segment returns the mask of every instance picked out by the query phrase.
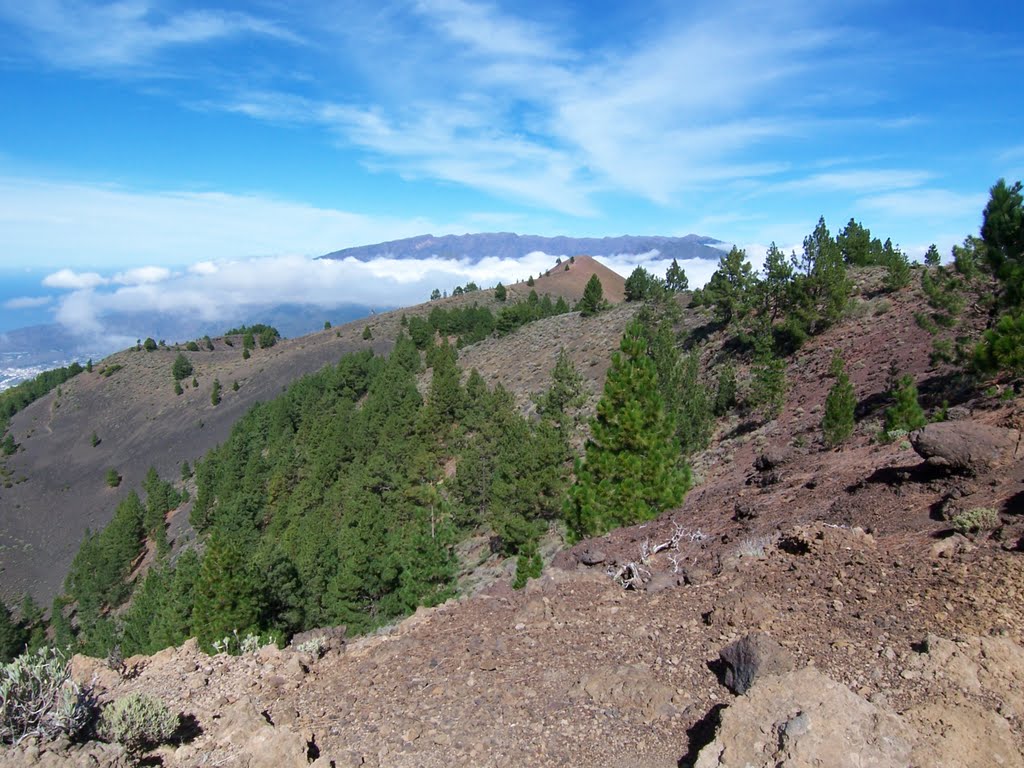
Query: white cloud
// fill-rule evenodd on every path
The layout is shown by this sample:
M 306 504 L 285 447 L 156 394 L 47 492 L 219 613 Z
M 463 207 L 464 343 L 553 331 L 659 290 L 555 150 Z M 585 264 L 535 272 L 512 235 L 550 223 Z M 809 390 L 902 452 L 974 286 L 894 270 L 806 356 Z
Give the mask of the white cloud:
M 854 192 L 860 194 L 917 188 L 934 179 L 934 173 L 918 170 L 882 169 L 858 169 L 814 174 L 804 178 L 771 185 L 769 193 L 776 193 L 783 190 L 793 190 Z
M 53 302 L 53 296 L 48 296 L 28 297 L 16 297 L 5 301 L 3 305 L 5 309 L 14 310 L 44 307 Z
M 899 191 L 865 197 L 858 201 L 863 206 L 883 212 L 891 218 L 914 218 L 934 222 L 946 222 L 953 219 L 978 219 L 987 201 L 987 194 L 963 194 L 944 189 L 916 189 L 912 190 Z
M 427 26 L 416 26 L 404 36 L 393 27 L 382 41 L 362 40 L 349 51 L 370 71 L 387 59 L 389 76 L 362 97 L 307 99 L 287 90 L 238 93 L 219 107 L 263 120 L 313 123 L 334 131 L 342 145 L 369 152 L 368 167 L 396 172 L 403 177 L 440 179 L 579 217 L 599 214 L 595 198 L 603 192 L 623 191 L 660 204 L 672 204 L 681 195 L 735 180 L 771 176 L 787 169 L 791 162 L 778 143 L 825 130 L 820 121 L 813 125 L 792 105 L 810 89 L 830 93 L 812 80 L 842 55 L 843 34 L 817 24 L 811 9 L 776 5 L 769 11 L 750 3 L 731 3 L 697 20 L 673 20 L 631 34 L 642 35 L 642 44 L 580 44 L 567 25 L 546 24 L 511 15 L 493 4 L 466 0 L 419 0 L 414 7 Z
M 125 285 L 138 285 L 158 283 L 163 282 L 170 278 L 172 274 L 170 270 L 164 267 L 154 266 L 145 266 L 127 270 L 116 274 L 112 277 L 113 282 Z
M 0 0 L 0 16 L 21 26 L 35 42 L 38 53 L 53 64 L 73 68 L 128 68 L 148 64 L 162 49 L 203 44 L 238 36 L 251 35 L 298 41 L 295 35 L 272 22 L 243 13 L 206 10 L 182 11 L 175 14 L 162 12 L 156 3 L 145 0 L 124 0 L 120 2 L 84 3 L 65 0 L 37 0 L 27 3 L 16 0 Z
M 258 314 L 259 308 L 282 304 L 311 305 L 327 309 L 345 304 L 355 304 L 372 308 L 404 306 L 425 301 L 435 287 L 446 291 L 472 281 L 484 289 L 500 282 L 511 284 L 553 268 L 558 255 L 533 252 L 519 259 L 485 258 L 475 263 L 465 259 L 428 258 L 413 260 L 379 258 L 364 262 L 353 258 L 338 260 L 315 260 L 296 255 L 223 261 L 213 265 L 206 261 L 170 275 L 164 281 L 77 289 L 59 299 L 55 318 L 78 335 L 99 336 L 117 334 L 134 339 L 144 329 L 124 328 L 125 317 L 160 315 L 213 323 L 229 321 L 245 313 Z M 647 254 L 601 257 L 602 262 L 625 277 L 639 264 L 661 277 L 670 264 L 655 251 Z M 714 270 L 715 262 L 699 260 L 681 261 L 693 288 L 703 284 Z
M 420 0 L 415 4 L 418 11 L 428 16 L 453 40 L 467 46 L 475 52 L 491 56 L 502 56 L 543 59 L 566 57 L 566 51 L 544 26 L 526 22 L 499 11 L 493 7 L 463 0 Z
M 397 219 L 324 208 L 265 196 L 185 191 L 144 192 L 106 185 L 0 176 L 0 263 L 22 263 L 74 267 L 95 267 L 98 262 L 113 265 L 131 265 L 141 263 L 176 265 L 194 261 L 205 262 L 291 252 L 314 256 L 351 246 L 402 238 L 427 232 L 446 233 L 460 227 L 416 218 Z M 62 269 L 46 284 L 62 288 L 92 287 L 103 283 L 98 275 L 84 277 Z M 157 277 L 155 272 L 125 271 L 125 281 Z M 192 268 L 199 271 L 210 269 L 210 264 L 196 263 Z
M 108 282 L 106 278 L 95 272 L 78 272 L 65 268 L 44 277 L 42 284 L 48 287 L 72 290 L 78 290 L 91 289 Z
M 189 266 L 188 271 L 194 274 L 201 275 L 208 275 L 216 273 L 218 270 L 217 264 L 207 261 L 205 262 L 200 262 Z

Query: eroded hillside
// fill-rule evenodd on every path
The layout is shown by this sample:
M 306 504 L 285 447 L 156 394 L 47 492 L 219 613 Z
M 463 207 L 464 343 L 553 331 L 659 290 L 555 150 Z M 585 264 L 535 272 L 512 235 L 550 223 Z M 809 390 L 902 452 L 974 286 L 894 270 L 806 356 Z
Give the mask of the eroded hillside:
M 27 593 L 47 605 L 59 589 L 87 530 L 96 531 L 109 523 L 119 502 L 138 489 L 151 466 L 166 480 L 178 481 L 183 461 L 192 464 L 229 436 L 232 426 L 256 403 L 271 400 L 297 379 L 338 361 L 345 353 L 366 349 L 387 353 L 402 328 L 402 318 L 427 317 L 435 308 L 455 309 L 479 305 L 495 313 L 517 301 L 526 301 L 533 290 L 573 302 L 579 298 L 590 275 L 599 274 L 611 298 L 622 298 L 622 279 L 588 257 L 581 257 L 555 278 L 540 277 L 535 288 L 524 283 L 509 285 L 506 301 L 499 302 L 492 291 L 475 291 L 374 316 L 295 339 L 285 339 L 268 348 L 256 348 L 246 360 L 241 337 L 212 339 L 213 350 L 187 351 L 183 344 L 160 347 L 150 352 L 132 349 L 112 355 L 15 415 L 9 432 L 20 449 L 6 460 L 0 498 L 0 595 L 11 605 Z M 568 348 L 580 350 L 578 357 L 599 362 L 591 377 L 599 390 L 601 373 L 621 331 L 619 314 L 576 327 L 559 327 Z M 195 374 L 184 378 L 182 395 L 175 395 L 172 367 L 177 354 L 184 354 L 193 364 Z M 185 504 L 169 521 L 171 536 L 182 539 L 194 536 L 187 522 L 189 507 Z M 534 365 L 517 356 L 515 364 L 502 366 L 509 373 Z M 221 385 L 220 404 L 213 405 L 210 394 L 216 379 Z M 122 477 L 115 489 L 106 481 L 111 468 Z
M 194 725 L 154 755 L 166 765 L 498 766 L 599 764 L 612 766 L 871 765 L 1022 766 L 1024 681 L 1020 499 L 1024 474 L 1019 435 L 1024 412 L 1011 391 L 995 386 L 983 393 L 963 383 L 955 366 L 934 359 L 933 335 L 914 319 L 923 302 L 917 287 L 882 294 L 879 272 L 858 272 L 859 291 L 841 323 L 808 341 L 788 365 L 788 386 L 778 418 L 764 420 L 739 411 L 719 421 L 711 446 L 693 460 L 698 482 L 681 506 L 652 521 L 581 542 L 556 556 L 542 577 L 516 593 L 503 578 L 471 597 L 452 600 L 366 638 L 324 641 L 325 654 L 268 647 L 240 657 L 206 656 L 194 644 L 128 660 L 122 673 L 83 657 L 75 661 L 79 680 L 96 680 L 103 701 L 137 690 L 158 695 Z M 590 319 L 562 315 L 464 350 L 459 361 L 508 386 L 524 406 L 563 345 L 596 387 L 603 376 L 595 360 L 634 310 L 627 306 Z M 944 411 L 947 420 L 889 442 L 878 439 L 894 372 L 912 375 L 930 412 Z M 821 418 L 835 352 L 844 358 L 857 396 L 857 428 L 837 450 L 821 443 Z M 691 336 L 704 335 L 704 365 L 730 354 L 729 339 L 702 308 L 683 314 Z M 42 748 L 41 761 L 96 759 L 113 766 L 120 747 L 93 744 Z M 978 510 L 991 510 L 989 525 L 973 529 L 957 521 Z M 984 314 L 969 309 L 962 323 L 979 330 Z M 26 760 L 30 753 L 15 750 L 6 760 Z M 574 332 L 590 340 L 574 347 Z

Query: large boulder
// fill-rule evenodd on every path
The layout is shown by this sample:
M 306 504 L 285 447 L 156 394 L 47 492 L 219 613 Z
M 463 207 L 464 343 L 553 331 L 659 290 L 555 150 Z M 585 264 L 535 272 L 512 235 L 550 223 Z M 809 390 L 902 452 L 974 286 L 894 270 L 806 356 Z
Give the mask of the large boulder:
M 763 632 L 752 632 L 719 651 L 722 664 L 722 683 L 735 694 L 744 694 L 758 678 L 767 675 L 783 674 L 791 671 L 796 665 L 792 654 L 767 634 Z
M 943 468 L 951 472 L 973 474 L 1005 464 L 1018 458 L 1021 434 L 1018 430 L 992 426 L 972 421 L 956 421 L 930 424 L 910 434 L 910 442 L 916 452 L 930 465 Z
M 915 739 L 913 731 L 895 715 L 879 708 L 812 667 L 782 675 L 765 677 L 723 711 L 716 738 L 699 752 L 694 768 L 774 768 L 781 765 L 791 768 L 865 768 L 904 768 L 911 763 L 911 754 Z

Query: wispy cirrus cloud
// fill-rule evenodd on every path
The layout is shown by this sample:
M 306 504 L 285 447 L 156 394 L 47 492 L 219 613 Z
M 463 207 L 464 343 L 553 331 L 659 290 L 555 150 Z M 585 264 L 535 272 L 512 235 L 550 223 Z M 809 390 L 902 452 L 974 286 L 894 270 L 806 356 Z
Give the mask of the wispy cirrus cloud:
M 540 24 L 532 23 L 503 12 L 496 6 L 464 0 L 417 0 L 414 8 L 454 42 L 460 43 L 472 52 L 488 56 L 522 58 L 545 61 L 551 59 L 572 58 L 573 54 L 552 30 Z
M 933 222 L 944 222 L 951 219 L 979 217 L 988 197 L 985 193 L 965 194 L 946 189 L 932 188 L 924 188 L 890 192 L 864 197 L 857 202 L 864 207 L 885 213 L 889 217 L 915 218 Z
M 60 67 L 105 69 L 134 67 L 150 64 L 159 53 L 167 49 L 200 45 L 242 36 L 256 36 L 298 42 L 298 36 L 274 22 L 241 12 L 221 10 L 176 10 L 153 0 L 122 0 L 113 2 L 93 3 L 76 0 L 37 0 L 27 3 L 16 0 L 1 0 L 0 18 L 19 26 L 32 41 L 36 52 L 50 63 Z
M 576 216 L 598 216 L 597 195 L 624 192 L 665 206 L 683 194 L 740 179 L 770 177 L 790 168 L 785 154 L 764 150 L 775 142 L 793 140 L 810 130 L 806 119 L 791 110 L 792 95 L 813 71 L 821 72 L 821 57 L 840 45 L 837 31 L 809 24 L 794 26 L 790 14 L 736 13 L 729 7 L 697 22 L 673 21 L 645 36 L 643 45 L 582 45 L 562 28 L 508 14 L 495 5 L 467 0 L 422 0 L 416 4 L 408 42 L 393 28 L 384 49 L 371 43 L 359 47 L 365 60 L 382 57 L 399 73 L 415 71 L 418 98 L 409 102 L 401 85 L 382 86 L 359 98 L 315 98 L 283 90 L 245 91 L 209 104 L 261 120 L 312 123 L 330 130 L 342 147 L 357 147 L 366 153 L 366 166 L 408 177 L 442 180 Z M 428 54 L 417 44 L 423 35 L 435 38 Z M 724 44 L 739 35 L 745 45 Z
M 18 297 L 6 300 L 3 304 L 4 308 L 10 310 L 17 310 L 38 308 L 48 306 L 54 301 L 54 297 L 49 295 L 44 296 Z
M 900 190 L 917 188 L 930 182 L 936 176 L 932 172 L 919 170 L 883 169 L 858 169 L 821 173 L 815 173 L 805 177 L 774 184 L 772 191 L 793 190 L 818 191 L 822 190 L 861 193 L 877 193 L 893 190 Z
M 95 253 L 103 253 L 106 263 L 125 266 L 140 263 L 178 265 L 198 261 L 286 253 L 320 255 L 343 247 L 459 228 L 457 223 L 440 223 L 421 218 L 400 219 L 318 207 L 259 194 L 241 195 L 180 190 L 145 191 L 110 185 L 0 176 L 0 220 L 4 230 L 0 243 L 0 262 L 15 264 L 31 253 L 34 264 L 88 267 L 95 263 Z M 80 274 L 63 269 L 50 276 L 47 285 L 60 288 L 96 287 L 112 280 L 90 270 Z M 123 270 L 115 282 L 128 283 L 157 282 L 168 275 L 165 266 Z

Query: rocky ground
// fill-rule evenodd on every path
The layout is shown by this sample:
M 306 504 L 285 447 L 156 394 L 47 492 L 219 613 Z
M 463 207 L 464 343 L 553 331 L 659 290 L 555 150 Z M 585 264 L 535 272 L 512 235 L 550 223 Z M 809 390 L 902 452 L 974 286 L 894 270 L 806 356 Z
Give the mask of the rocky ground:
M 191 644 L 127 662 L 127 675 L 111 671 L 103 661 L 75 658 L 76 677 L 94 684 L 104 701 L 138 690 L 160 696 L 187 719 L 181 742 L 159 750 L 151 759 L 169 766 L 442 766 L 597 765 L 620 766 L 1024 766 L 1024 618 L 1020 610 L 1024 573 L 1013 496 L 1019 486 L 1019 432 L 974 429 L 980 422 L 967 418 L 912 436 L 924 456 L 889 446 L 896 471 L 864 486 L 849 480 L 862 471 L 858 462 L 837 463 L 809 487 L 802 470 L 814 472 L 815 463 L 759 458 L 742 471 L 735 463 L 673 515 L 580 544 L 558 555 L 543 577 L 517 593 L 499 581 L 474 596 L 422 611 L 383 633 L 333 645 L 323 657 L 270 647 L 242 657 L 208 656 Z M 929 512 L 948 499 L 964 501 L 963 488 L 972 488 L 1001 512 L 1001 526 L 992 532 L 963 537 Z M 6 765 L 119 764 L 119 747 L 94 744 L 9 750 Z M 805 504 L 794 504 L 771 486 L 731 509 L 709 499 L 711 487 L 760 478 L 768 470 L 805 487 Z M 870 520 L 885 501 L 896 521 L 872 531 L 838 520 L 830 482 L 843 484 Z M 788 512 L 810 519 L 817 503 L 818 520 L 782 523 Z M 1001 420 L 1012 420 L 1018 411 L 1005 405 Z M 767 519 L 776 521 L 770 533 L 756 533 Z M 639 577 L 624 589 L 627 566 Z
M 1024 559 L 1022 555 L 1023 407 L 994 389 L 983 396 L 960 387 L 953 368 L 929 365 L 930 337 L 910 320 L 917 298 L 911 293 L 872 299 L 868 291 L 847 323 L 809 342 L 792 365 L 786 405 L 778 419 L 765 423 L 737 418 L 722 424 L 711 449 L 694 462 L 698 484 L 681 507 L 647 524 L 624 529 L 556 553 L 541 579 L 514 593 L 499 562 L 469 596 L 417 614 L 375 636 L 333 642 L 323 657 L 270 647 L 241 657 L 207 656 L 191 644 L 127 662 L 127 673 L 114 672 L 102 661 L 76 658 L 74 674 L 107 701 L 135 690 L 159 696 L 184 717 L 178 741 L 151 754 L 150 763 L 171 766 L 550 766 L 713 767 L 778 766 L 1024 766 Z M 948 420 L 888 444 L 877 441 L 889 365 L 916 376 L 928 405 L 949 401 Z M 859 396 L 857 433 L 841 449 L 826 450 L 819 438 L 829 359 L 841 349 Z M 0 765 L 120 765 L 126 760 L 117 745 L 30 745 L 0 754 Z M 522 400 L 540 369 L 514 377 L 493 360 L 485 344 L 464 355 L 493 379 L 505 376 Z M 952 517 L 981 507 L 992 511 L 992 528 L 963 535 L 952 531 Z
M 437 766 L 604 765 L 615 766 L 872 765 L 961 766 L 1021 765 L 1024 654 L 1019 606 L 1024 567 L 1020 554 L 986 542 L 922 550 L 849 528 L 819 523 L 791 528 L 761 553 L 740 554 L 712 540 L 665 549 L 647 560 L 653 578 L 640 590 L 625 590 L 607 575 L 623 563 L 589 544 L 571 569 L 554 568 L 519 594 L 499 585 L 476 597 L 418 613 L 387 632 L 332 649 L 323 658 L 271 647 L 243 657 L 206 656 L 192 644 L 128 662 L 129 675 L 121 676 L 97 660 L 76 659 L 76 675 L 109 699 L 137 690 L 160 696 L 185 715 L 191 725 L 182 744 L 162 748 L 155 757 L 168 766 L 299 766 L 319 759 L 322 766 Z M 37 764 L 61 764 L 91 755 L 116 765 L 117 748 L 92 746 L 43 750 Z M 731 658 L 736 672 L 730 679 L 721 651 L 752 632 L 757 651 Z M 663 542 L 670 531 L 662 523 L 631 531 L 638 541 Z M 35 765 L 37 750 L 6 752 L 6 765 Z M 754 681 L 747 692 L 734 696 L 737 678 Z M 628 543 L 611 536 L 608 551 Z

